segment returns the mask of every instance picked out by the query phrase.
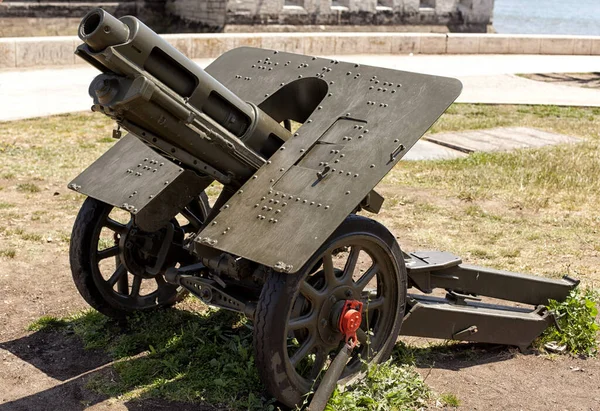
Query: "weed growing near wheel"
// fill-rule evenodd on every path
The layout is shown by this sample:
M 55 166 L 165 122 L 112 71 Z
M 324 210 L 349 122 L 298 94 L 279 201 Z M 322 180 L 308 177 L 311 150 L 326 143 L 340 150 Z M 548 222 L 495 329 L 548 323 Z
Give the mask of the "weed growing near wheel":
M 425 406 L 430 394 L 429 389 L 418 373 L 409 365 L 397 365 L 397 359 L 393 357 L 385 363 L 370 365 L 364 378 L 344 390 L 336 389 L 328 403 L 325 411 L 340 411 L 373 410 L 382 411 L 419 409 Z
M 547 308 L 557 317 L 558 327 L 554 326 L 548 328 L 542 335 L 539 341 L 542 346 L 547 343 L 554 342 L 560 346 L 566 346 L 567 351 L 576 355 L 593 356 L 597 354 L 598 348 L 598 343 L 597 339 L 599 327 L 596 321 L 598 313 L 597 303 L 599 298 L 599 293 L 591 289 L 582 290 L 578 288 L 571 292 L 568 298 L 563 302 L 559 302 L 551 300 Z

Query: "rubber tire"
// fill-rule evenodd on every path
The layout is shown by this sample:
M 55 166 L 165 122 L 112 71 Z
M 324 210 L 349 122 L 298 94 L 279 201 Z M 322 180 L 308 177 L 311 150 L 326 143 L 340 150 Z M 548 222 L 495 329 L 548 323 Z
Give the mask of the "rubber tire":
M 288 274 L 273 272 L 269 275 L 263 288 L 256 308 L 254 320 L 254 347 L 256 364 L 262 381 L 267 391 L 285 405 L 291 408 L 301 405 L 304 400 L 305 392 L 295 384 L 294 379 L 288 375 L 285 365 L 287 339 L 281 325 L 286 323 L 294 301 L 299 291 L 299 285 L 305 274 L 306 268 L 314 266 L 313 257 L 297 274 Z M 407 275 L 402 252 L 396 240 L 386 227 L 375 221 L 362 216 L 350 215 L 344 221 L 314 255 L 318 256 L 325 251 L 338 239 L 349 235 L 358 234 L 376 237 L 381 241 L 389 254 L 396 263 L 399 303 L 396 309 L 394 327 L 382 348 L 370 362 L 380 363 L 388 359 L 398 338 L 405 310 Z M 343 382 L 352 381 L 352 377 Z
M 122 319 L 136 311 L 119 303 L 119 301 L 106 296 L 94 278 L 90 257 L 96 223 L 106 211 L 106 208 L 111 206 L 94 198 L 88 197 L 82 205 L 76 218 L 71 235 L 69 254 L 70 264 L 73 280 L 79 293 L 90 306 L 106 316 L 116 319 Z M 154 309 L 172 306 L 187 295 L 186 289 L 174 293 L 173 297 L 148 309 Z M 200 195 L 201 209 L 210 210 L 206 193 Z

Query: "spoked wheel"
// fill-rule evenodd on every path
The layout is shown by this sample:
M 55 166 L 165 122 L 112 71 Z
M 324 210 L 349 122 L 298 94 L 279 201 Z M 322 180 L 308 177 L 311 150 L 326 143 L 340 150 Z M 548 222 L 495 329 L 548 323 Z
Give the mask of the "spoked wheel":
M 325 370 L 344 343 L 338 324 L 345 300 L 360 300 L 363 304 L 361 328 L 357 332 L 359 344 L 354 350 L 338 383 L 348 383 L 364 369 L 365 362 L 381 362 L 388 358 L 396 341 L 403 319 L 406 295 L 406 271 L 401 251 L 393 235 L 381 224 L 362 216 L 350 215 L 297 274 L 272 273 L 264 286 L 256 309 L 254 342 L 257 366 L 264 384 L 268 391 L 287 406 L 294 407 L 302 402 L 302 397 L 308 392 L 315 389 Z
M 70 246 L 70 261 L 73 278 L 78 290 L 88 304 L 105 315 L 115 318 L 122 318 L 134 312 L 172 305 L 185 296 L 186 291 L 180 287 L 167 283 L 164 278 L 164 273 L 167 268 L 186 263 L 193 263 L 193 257 L 182 248 L 191 234 L 197 232 L 210 210 L 206 195 L 203 193 L 162 229 L 152 233 L 144 232 L 134 225 L 131 214 L 93 198 L 87 198 L 80 209 L 73 228 Z

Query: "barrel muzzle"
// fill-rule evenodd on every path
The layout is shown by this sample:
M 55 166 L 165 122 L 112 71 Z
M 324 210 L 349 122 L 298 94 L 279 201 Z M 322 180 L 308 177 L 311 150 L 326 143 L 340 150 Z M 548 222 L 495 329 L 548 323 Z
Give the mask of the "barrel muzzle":
M 130 32 L 129 27 L 124 23 L 103 10 L 104 9 L 97 8 L 88 13 L 82 20 L 79 26 L 78 34 L 80 39 L 88 45 L 92 51 L 99 52 L 108 47 L 124 43 L 128 41 Z

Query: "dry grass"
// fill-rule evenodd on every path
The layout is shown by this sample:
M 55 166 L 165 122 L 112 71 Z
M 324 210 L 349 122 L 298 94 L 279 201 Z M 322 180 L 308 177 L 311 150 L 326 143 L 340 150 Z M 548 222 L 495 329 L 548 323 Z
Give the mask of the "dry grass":
M 394 231 L 406 249 L 441 249 L 454 252 L 469 262 L 524 272 L 535 272 L 548 276 L 569 274 L 597 287 L 600 279 L 598 231 L 600 220 L 596 210 L 600 197 L 600 137 L 600 110 L 550 107 L 454 105 L 433 128 L 434 132 L 507 126 L 527 126 L 582 137 L 583 143 L 505 153 L 478 153 L 463 159 L 439 161 L 401 162 L 382 182 L 378 188 L 388 197 L 383 213 L 378 217 Z
M 82 201 L 82 196 L 67 189 L 66 184 L 90 163 L 112 145 L 112 141 L 105 138 L 111 134 L 112 124 L 108 119 L 90 114 L 73 114 L 4 123 L 0 129 L 0 155 L 3 159 L 0 163 L 0 241 L 15 259 L 29 259 L 50 247 L 56 247 L 56 252 L 66 253 L 72 223 Z M 5 253 L 1 253 L 0 258 L 6 257 Z

